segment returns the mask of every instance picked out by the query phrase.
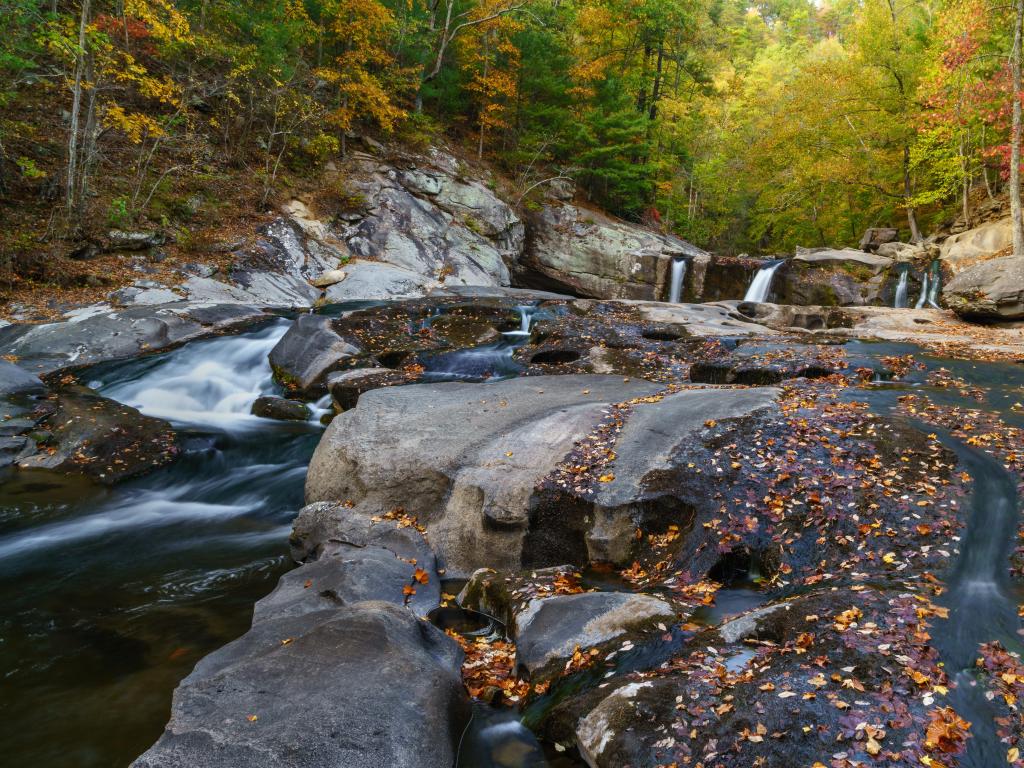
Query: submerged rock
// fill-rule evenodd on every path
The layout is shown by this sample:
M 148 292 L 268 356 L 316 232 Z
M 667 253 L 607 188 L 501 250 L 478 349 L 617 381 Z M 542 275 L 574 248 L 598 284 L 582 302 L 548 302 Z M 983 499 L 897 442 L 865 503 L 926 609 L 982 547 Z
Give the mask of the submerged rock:
M 308 406 L 302 402 L 271 396 L 265 396 L 255 399 L 251 409 L 251 414 L 265 418 L 290 421 L 304 421 L 310 418 L 311 412 Z
M 112 484 L 150 471 L 176 459 L 179 452 L 176 435 L 168 422 L 144 415 L 134 408 L 100 396 L 85 387 L 61 390 L 55 409 L 38 424 L 49 433 L 47 449 L 20 460 L 18 466 L 24 469 L 42 469 L 86 475 L 104 484 Z

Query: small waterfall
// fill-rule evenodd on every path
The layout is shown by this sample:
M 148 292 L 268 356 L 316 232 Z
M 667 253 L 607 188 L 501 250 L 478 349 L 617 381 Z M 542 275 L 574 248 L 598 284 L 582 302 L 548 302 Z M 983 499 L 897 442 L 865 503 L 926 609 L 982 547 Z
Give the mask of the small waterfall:
M 941 308 L 938 302 L 941 289 L 942 277 L 940 260 L 935 259 L 930 266 L 930 285 L 928 293 L 928 304 L 937 309 Z
M 771 287 L 775 272 L 785 262 L 782 260 L 772 260 L 764 264 L 755 275 L 749 287 L 743 300 L 746 302 L 762 303 L 767 301 Z
M 922 276 L 921 292 L 918 300 L 915 306 L 916 309 L 920 309 L 924 307 L 929 294 L 929 274 L 926 270 Z
M 530 335 L 534 315 L 536 311 L 536 307 L 529 305 L 521 305 L 516 307 L 520 317 L 520 328 L 517 330 L 503 332 L 503 336 L 524 337 Z
M 687 263 L 685 259 L 678 258 L 673 260 L 671 270 L 671 279 L 669 297 L 668 301 L 671 303 L 680 303 L 683 284 L 687 270 Z
M 924 308 L 926 304 L 937 309 L 941 308 L 938 302 L 939 295 L 941 288 L 941 266 L 938 260 L 933 260 L 922 276 L 922 286 L 919 298 L 915 306 L 918 309 Z
M 250 408 L 258 396 L 274 393 L 273 375 L 267 358 L 270 352 L 287 330 L 289 322 L 281 320 L 256 333 L 222 338 L 187 346 L 170 354 L 141 361 L 132 377 L 113 384 L 95 380 L 90 384 L 104 395 L 139 409 L 144 414 L 165 419 L 176 424 L 190 424 L 228 431 L 266 425 L 266 420 L 250 415 Z
M 905 308 L 909 307 L 908 300 L 909 280 L 910 268 L 908 264 L 898 264 L 899 277 L 895 295 L 894 308 Z

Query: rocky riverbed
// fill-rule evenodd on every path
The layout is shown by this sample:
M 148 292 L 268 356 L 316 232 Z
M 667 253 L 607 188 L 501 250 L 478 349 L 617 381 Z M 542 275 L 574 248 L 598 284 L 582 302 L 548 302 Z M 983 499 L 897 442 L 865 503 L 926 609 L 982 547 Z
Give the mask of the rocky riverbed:
M 1021 765 L 1024 589 L 1024 439 L 1024 344 L 1016 327 L 978 330 L 941 311 L 581 299 L 491 286 L 447 289 L 432 298 L 327 304 L 314 313 L 275 318 L 238 302 L 195 314 L 190 304 L 96 314 L 57 326 L 2 329 L 5 458 L 0 578 L 18 620 L 4 624 L 6 677 L 22 694 L 3 748 L 23 762 L 104 766 L 137 758 L 136 765 L 556 766 Z M 124 596 L 83 599 L 85 586 L 105 572 Z M 107 698 L 111 706 L 88 708 L 98 724 L 90 734 L 79 708 Z M 73 662 L 83 654 L 96 658 L 89 675 Z M 177 683 L 163 736 L 170 687 Z

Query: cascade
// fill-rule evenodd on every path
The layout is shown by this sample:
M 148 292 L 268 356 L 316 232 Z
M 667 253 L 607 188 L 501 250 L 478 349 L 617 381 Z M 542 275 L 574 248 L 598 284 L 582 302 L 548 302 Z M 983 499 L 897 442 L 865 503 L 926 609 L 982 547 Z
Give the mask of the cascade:
M 687 263 L 683 258 L 678 258 L 672 261 L 669 303 L 680 303 L 683 284 L 687 270 Z
M 910 267 L 906 264 L 902 264 L 898 266 L 899 273 L 899 277 L 895 295 L 894 308 L 908 308 L 908 287 Z
M 767 301 L 775 273 L 779 267 L 783 264 L 783 260 L 773 260 L 765 263 L 755 275 L 749 287 L 743 300 L 746 302 L 751 302 L 762 303 Z

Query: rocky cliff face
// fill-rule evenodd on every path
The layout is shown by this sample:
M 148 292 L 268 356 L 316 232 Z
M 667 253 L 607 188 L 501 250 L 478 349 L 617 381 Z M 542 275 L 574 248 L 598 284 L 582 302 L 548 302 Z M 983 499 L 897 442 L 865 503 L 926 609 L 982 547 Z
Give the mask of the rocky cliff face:
M 589 297 L 658 300 L 667 300 L 671 262 L 677 258 L 684 258 L 704 263 L 711 257 L 706 252 L 679 238 L 614 219 L 602 213 L 570 204 L 551 203 L 530 216 L 528 245 L 520 263 L 517 276 L 523 283 Z

